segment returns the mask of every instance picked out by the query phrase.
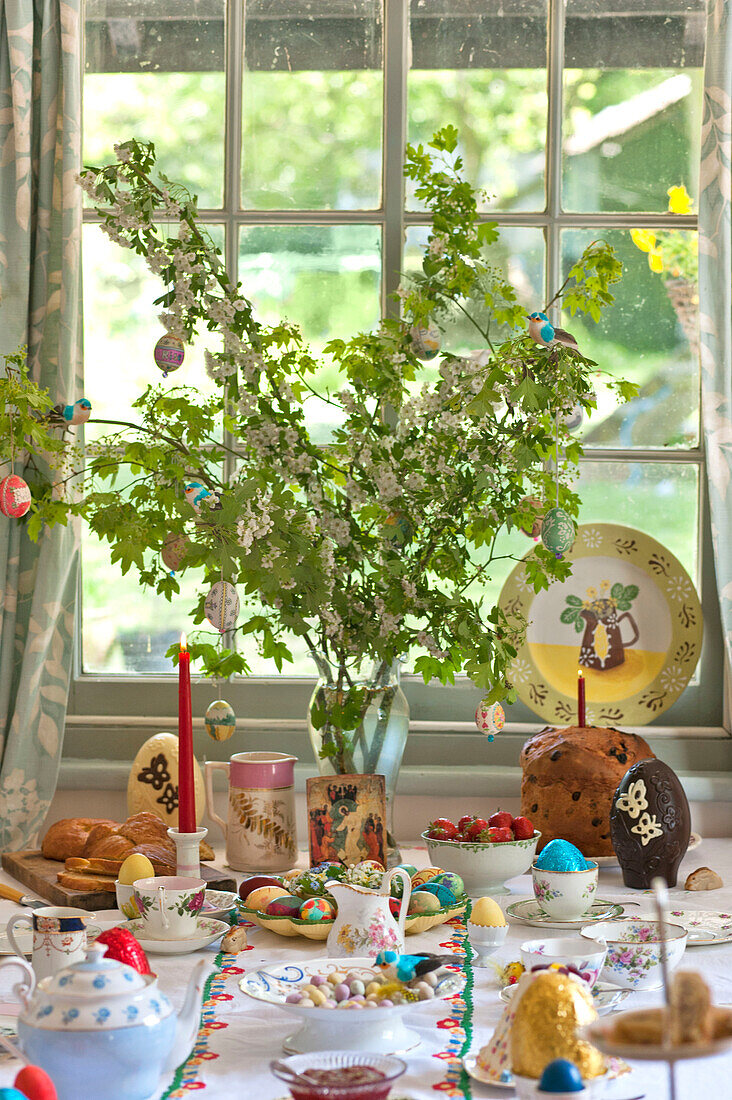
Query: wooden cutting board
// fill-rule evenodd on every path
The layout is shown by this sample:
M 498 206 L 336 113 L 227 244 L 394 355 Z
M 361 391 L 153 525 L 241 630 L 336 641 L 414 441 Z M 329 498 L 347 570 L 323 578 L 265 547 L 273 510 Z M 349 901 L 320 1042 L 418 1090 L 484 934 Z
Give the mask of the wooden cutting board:
M 90 911 L 117 909 L 117 904 L 114 890 L 107 892 L 86 892 L 68 889 L 58 883 L 57 876 L 64 866 L 63 862 L 44 859 L 39 850 L 27 850 L 2 854 L 2 868 L 28 888 L 29 892 L 54 904 L 78 907 Z M 201 863 L 201 876 L 212 890 L 236 891 L 237 887 L 233 875 L 224 873 Z

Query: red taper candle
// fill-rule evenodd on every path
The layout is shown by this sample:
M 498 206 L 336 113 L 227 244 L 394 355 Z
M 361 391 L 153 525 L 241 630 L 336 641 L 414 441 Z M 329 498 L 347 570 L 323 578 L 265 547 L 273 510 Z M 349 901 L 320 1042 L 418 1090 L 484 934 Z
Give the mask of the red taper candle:
M 582 728 L 586 725 L 585 685 L 584 672 L 580 668 L 578 671 L 577 690 L 578 708 L 578 726 Z
M 193 749 L 192 712 L 190 674 L 190 655 L 185 634 L 181 635 L 179 659 L 178 735 L 179 741 L 178 827 L 180 832 L 194 832 L 196 828 L 196 820 Z

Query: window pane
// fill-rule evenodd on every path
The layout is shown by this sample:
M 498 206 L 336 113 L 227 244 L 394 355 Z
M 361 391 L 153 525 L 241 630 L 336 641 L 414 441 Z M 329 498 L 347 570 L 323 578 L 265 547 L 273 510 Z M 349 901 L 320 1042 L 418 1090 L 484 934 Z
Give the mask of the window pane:
M 84 88 L 84 163 L 96 165 L 114 160 L 113 146 L 132 137 L 155 143 L 160 169 L 170 178 L 183 183 L 199 197 L 201 207 L 218 207 L 222 204 L 225 100 L 224 51 L 224 0 L 180 0 L 162 18 L 160 0 L 87 0 L 85 21 L 86 53 Z
M 627 230 L 603 231 L 602 235 L 614 247 L 625 268 L 622 280 L 614 287 L 615 303 L 604 312 L 600 323 L 565 316 L 563 324 L 577 337 L 581 351 L 597 362 L 599 371 L 633 380 L 641 386 L 637 398 L 620 407 L 600 376 L 597 381 L 598 411 L 584 423 L 579 433 L 587 446 L 622 448 L 695 447 L 699 439 L 699 388 L 698 301 L 695 278 L 678 277 L 676 262 L 666 260 L 662 273 L 651 272 L 648 253 L 637 248 Z M 695 275 L 696 233 L 675 230 L 668 235 L 672 248 L 666 255 L 677 255 L 688 274 Z M 563 233 L 563 268 L 565 274 L 597 232 L 582 230 Z
M 162 284 L 147 269 L 141 257 L 108 240 L 96 224 L 86 224 L 83 236 L 84 296 L 85 394 L 93 405 L 93 419 L 136 420 L 131 405 L 150 383 L 164 382 L 152 356 L 154 345 L 163 332 L 157 317 L 162 307 L 151 304 L 161 294 Z M 135 571 L 123 576 L 118 564 L 110 565 L 110 548 L 84 528 L 82 540 L 82 663 L 85 672 L 146 672 L 172 671 L 172 664 L 163 656 L 169 644 L 181 634 L 193 604 L 194 580 L 184 576 L 181 582 L 183 591 L 172 603 L 141 588 Z M 206 375 L 203 363 L 203 347 L 217 347 L 214 335 L 204 331 L 187 350 L 184 365 L 163 383 L 166 387 L 191 386 L 204 393 L 213 393 L 216 388 Z M 112 430 L 110 426 L 90 423 L 85 431 L 88 442 Z M 221 226 L 206 226 L 216 246 L 223 247 L 223 231 Z
M 245 5 L 245 68 L 243 92 L 242 206 L 255 209 L 362 209 L 379 207 L 381 192 L 381 144 L 383 101 L 381 0 L 345 0 L 327 5 L 314 5 L 306 0 L 253 0 Z
M 697 191 L 705 17 L 703 0 L 672 0 L 660 6 L 644 0 L 618 8 L 601 0 L 568 0 L 563 113 L 564 121 L 563 184 L 565 209 L 583 211 L 666 211 L 668 186 L 683 184 L 696 195 Z
M 544 240 L 542 231 L 536 228 L 501 226 L 499 240 L 490 246 L 489 254 L 491 266 L 497 267 L 511 282 L 517 290 L 518 301 L 529 310 L 536 308 L 536 303 L 544 301 Z M 438 319 L 443 332 L 442 349 L 459 355 L 485 347 L 485 342 L 481 333 L 456 306 L 454 313 L 447 317 L 441 315 Z M 428 228 L 413 226 L 407 229 L 404 266 L 407 276 L 411 271 L 420 270 L 428 235 Z M 489 320 L 477 302 L 470 305 L 470 314 L 484 330 Z M 491 335 L 494 340 L 507 337 L 509 331 L 491 327 Z
M 460 131 L 460 151 L 465 163 L 466 179 L 487 191 L 485 206 L 506 209 L 543 209 L 547 102 L 545 69 L 547 6 L 544 0 L 531 0 L 518 6 L 510 5 L 510 10 L 499 0 L 481 4 L 440 0 L 411 0 L 412 65 L 408 77 L 408 140 L 414 143 L 427 142 L 436 130 L 449 122 Z M 410 193 L 409 205 L 416 208 L 419 204 Z

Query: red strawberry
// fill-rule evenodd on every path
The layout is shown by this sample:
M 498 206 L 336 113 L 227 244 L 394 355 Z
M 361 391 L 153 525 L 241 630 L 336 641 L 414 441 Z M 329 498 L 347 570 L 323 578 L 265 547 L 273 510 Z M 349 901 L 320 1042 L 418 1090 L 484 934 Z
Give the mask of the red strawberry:
M 481 833 L 488 828 L 488 822 L 484 819 L 477 817 L 476 816 L 464 830 L 463 835 L 466 840 L 474 840 L 478 838 L 480 833 Z
M 510 813 L 506 811 L 498 811 L 491 816 L 488 820 L 488 826 L 496 828 L 511 828 L 514 819 Z
M 117 960 L 131 966 L 143 975 L 152 973 L 146 954 L 136 938 L 129 930 L 117 927 L 106 930 L 99 935 L 96 942 L 107 945 L 105 957 Z
M 481 835 L 478 839 L 482 842 L 501 843 L 512 841 L 514 838 L 510 828 L 498 828 L 488 827 Z
M 523 816 L 518 816 L 513 821 L 513 833 L 516 840 L 531 839 L 534 835 L 534 827 L 530 820 Z
M 476 815 L 472 814 L 462 815 L 457 824 L 458 831 L 463 834 L 468 826 L 475 820 Z
M 430 825 L 428 829 L 428 836 L 434 839 L 439 839 L 448 840 L 455 839 L 458 835 L 458 828 L 451 820 L 443 817 L 435 819 Z M 439 831 L 439 836 L 435 836 L 435 830 Z

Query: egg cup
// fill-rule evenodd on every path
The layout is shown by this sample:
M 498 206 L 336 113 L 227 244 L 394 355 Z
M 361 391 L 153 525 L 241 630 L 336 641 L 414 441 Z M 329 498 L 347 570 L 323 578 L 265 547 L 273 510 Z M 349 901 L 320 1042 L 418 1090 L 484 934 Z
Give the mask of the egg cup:
M 115 880 L 115 888 L 117 907 L 124 915 L 129 920 L 138 919 L 141 914 L 134 897 L 134 888 L 132 884 L 124 884 L 119 882 L 119 880 Z
M 472 966 L 485 967 L 490 966 L 489 959 L 505 942 L 509 925 L 495 926 L 476 925 L 468 921 L 467 926 L 468 939 L 475 954 Z

